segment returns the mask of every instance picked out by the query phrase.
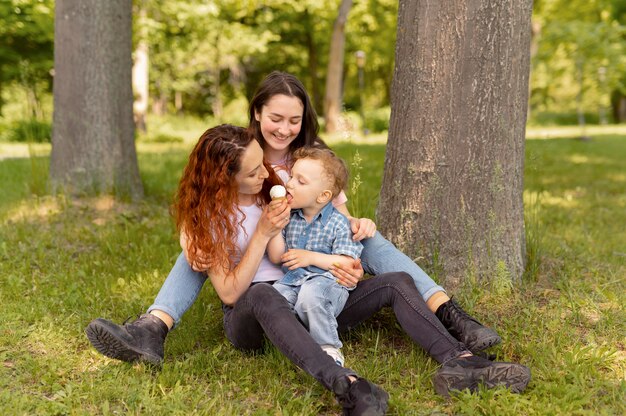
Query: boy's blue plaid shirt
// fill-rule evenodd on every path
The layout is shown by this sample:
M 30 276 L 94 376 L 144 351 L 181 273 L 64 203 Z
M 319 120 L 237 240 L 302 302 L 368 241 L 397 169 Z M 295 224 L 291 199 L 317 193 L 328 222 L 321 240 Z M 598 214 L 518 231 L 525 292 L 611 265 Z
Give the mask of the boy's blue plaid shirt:
M 363 248 L 361 243 L 352 240 L 352 233 L 349 220 L 329 203 L 314 217 L 310 224 L 305 220 L 301 209 L 295 210 L 291 213 L 290 222 L 283 231 L 287 249 L 303 249 L 326 254 L 345 255 L 355 258 L 359 257 Z M 280 282 L 287 285 L 300 286 L 311 277 L 321 275 L 330 279 L 335 280 L 334 276 L 326 270 L 313 266 L 292 270 L 282 267 L 286 274 Z

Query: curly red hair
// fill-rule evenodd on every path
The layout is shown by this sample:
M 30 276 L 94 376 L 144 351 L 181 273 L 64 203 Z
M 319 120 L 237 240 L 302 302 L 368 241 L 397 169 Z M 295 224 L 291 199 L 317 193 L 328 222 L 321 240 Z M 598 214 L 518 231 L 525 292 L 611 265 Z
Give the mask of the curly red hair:
M 240 225 L 237 220 L 238 204 L 238 185 L 235 178 L 241 167 L 241 157 L 245 150 L 255 138 L 249 131 L 243 128 L 230 125 L 220 125 L 204 132 L 192 151 L 179 183 L 173 208 L 178 231 L 186 234 L 188 240 L 187 261 L 193 265 L 201 265 L 205 268 L 222 267 L 233 268 L 234 264 L 233 258 L 240 253 L 235 244 Z M 259 196 L 259 204 L 266 203 L 270 200 L 268 189 L 274 184 L 281 182 L 270 167 L 270 177 Z

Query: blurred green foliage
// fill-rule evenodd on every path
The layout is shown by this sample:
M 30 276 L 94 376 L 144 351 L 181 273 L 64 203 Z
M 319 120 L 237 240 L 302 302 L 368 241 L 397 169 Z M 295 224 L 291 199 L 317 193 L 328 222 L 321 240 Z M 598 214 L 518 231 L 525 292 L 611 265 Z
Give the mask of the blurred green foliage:
M 53 17 L 54 5 L 54 0 L 1 0 L 0 5 L 0 56 L 0 92 L 5 90 L 6 84 L 19 83 L 31 90 L 31 99 L 37 100 L 37 93 L 50 92 L 52 85 L 51 70 L 53 66 L 53 53 L 54 21 Z M 5 100 L 10 99 L 3 94 L 0 94 L 0 111 Z
M 149 53 L 149 80 L 151 111 L 162 114 L 181 114 L 199 116 L 210 123 L 246 124 L 247 100 L 265 75 L 275 69 L 291 72 L 302 80 L 312 97 L 315 106 L 321 113 L 331 34 L 339 0 L 225 0 L 219 1 L 191 0 L 134 0 L 134 43 L 147 42 Z M 529 123 L 537 125 L 576 123 L 576 111 L 586 114 L 588 122 L 606 122 L 617 118 L 619 105 L 626 106 L 626 2 L 619 0 L 536 0 L 534 4 Z M 50 120 L 52 111 L 45 104 L 51 95 L 53 72 L 54 0 L 1 0 L 0 8 L 0 129 L 10 127 L 15 119 Z M 353 3 L 346 27 L 343 94 L 345 110 L 366 115 L 359 123 L 374 133 L 388 128 L 389 94 L 393 72 L 398 5 L 396 0 L 362 0 Z M 360 95 L 355 53 L 360 50 L 365 51 L 364 90 Z
M 381 132 L 385 131 L 389 129 L 389 124 L 391 109 L 388 105 L 384 107 L 381 107 L 370 110 L 365 113 L 365 126 L 369 131 L 374 133 Z
M 13 121 L 8 127 L 4 127 L 0 132 L 0 136 L 4 141 L 17 142 L 49 143 L 51 140 L 51 122 L 38 120 L 34 118 Z
M 611 96 L 626 97 L 626 4 L 623 0 L 536 0 L 534 4 L 533 25 L 533 37 L 531 49 L 532 62 L 530 108 L 530 122 L 534 124 L 559 124 L 564 123 L 571 124 L 572 119 L 556 117 L 543 117 L 542 113 L 574 114 L 578 110 L 584 113 L 592 113 L 600 123 L 608 122 L 615 110 L 611 112 Z

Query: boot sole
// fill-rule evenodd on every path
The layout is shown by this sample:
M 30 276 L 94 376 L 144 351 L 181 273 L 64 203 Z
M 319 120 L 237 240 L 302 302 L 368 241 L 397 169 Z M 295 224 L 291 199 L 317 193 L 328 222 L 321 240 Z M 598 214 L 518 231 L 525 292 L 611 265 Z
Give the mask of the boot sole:
M 482 369 L 475 369 L 470 372 L 462 368 L 455 368 L 445 369 L 445 367 L 436 374 L 434 378 L 435 389 L 437 393 L 448 398 L 451 391 L 468 389 L 473 392 L 477 390 L 481 384 L 488 388 L 492 388 L 502 386 L 507 388 L 514 393 L 520 393 L 524 391 L 529 382 L 531 377 L 531 373 L 529 368 L 522 365 L 509 363 L 494 363 L 493 365 Z
M 501 337 L 495 333 L 492 335 L 483 337 L 479 339 L 470 345 L 467 345 L 467 348 L 473 353 L 478 353 L 500 343 L 501 343 Z
M 161 357 L 137 349 L 124 340 L 117 337 L 109 331 L 106 322 L 102 322 L 99 318 L 90 323 L 85 330 L 86 335 L 89 340 L 96 350 L 107 357 L 131 363 L 138 361 L 146 362 L 155 365 L 160 366 L 163 361 Z

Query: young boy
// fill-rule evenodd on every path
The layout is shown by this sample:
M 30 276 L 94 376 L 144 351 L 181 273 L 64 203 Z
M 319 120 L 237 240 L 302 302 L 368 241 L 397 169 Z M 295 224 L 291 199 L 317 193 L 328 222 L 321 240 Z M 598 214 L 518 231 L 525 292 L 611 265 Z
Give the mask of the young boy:
M 353 241 L 349 220 L 332 206 L 332 201 L 346 185 L 348 173 L 345 163 L 328 149 L 312 148 L 300 148 L 293 155 L 294 165 L 286 188 L 291 198 L 290 204 L 292 211 L 289 223 L 284 230 L 270 241 L 267 250 L 269 259 L 275 263 L 282 262 L 285 276 L 274 284 L 275 288 L 287 299 L 312 336 L 339 365 L 344 366 L 344 358 L 340 350 L 342 344 L 338 338 L 336 317 L 342 310 L 348 297 L 348 288 L 339 284 L 328 270 L 332 264 L 343 263 L 350 265 L 359 257 L 363 248 L 362 243 Z

